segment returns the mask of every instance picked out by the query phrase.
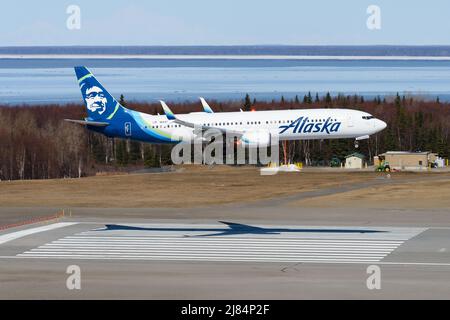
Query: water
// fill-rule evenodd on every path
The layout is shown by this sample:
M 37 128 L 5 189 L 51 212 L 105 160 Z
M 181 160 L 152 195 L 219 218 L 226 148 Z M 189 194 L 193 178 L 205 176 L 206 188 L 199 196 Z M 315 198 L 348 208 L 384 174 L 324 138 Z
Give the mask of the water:
M 368 97 L 401 94 L 414 95 L 434 99 L 439 96 L 442 101 L 450 101 L 450 61 L 390 61 L 370 60 L 366 61 L 346 60 L 216 60 L 204 59 L 198 60 L 186 59 L 178 60 L 162 59 L 128 59 L 124 60 L 102 59 L 77 60 L 72 59 L 0 59 L 0 104 L 24 104 L 81 102 L 81 97 L 72 67 L 76 65 L 87 65 L 105 87 L 116 97 L 123 93 L 127 100 L 152 101 L 163 99 L 171 101 L 197 100 L 199 96 L 217 100 L 240 99 L 247 93 L 256 99 L 279 100 L 282 95 L 286 98 L 293 98 L 296 94 L 301 97 L 309 91 L 323 95 L 328 91 L 334 94 L 359 94 Z

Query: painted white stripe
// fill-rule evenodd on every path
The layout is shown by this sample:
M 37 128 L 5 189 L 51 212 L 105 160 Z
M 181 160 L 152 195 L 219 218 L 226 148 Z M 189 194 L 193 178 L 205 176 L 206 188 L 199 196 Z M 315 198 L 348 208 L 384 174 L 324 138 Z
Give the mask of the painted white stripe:
M 323 259 L 303 259 L 302 260 L 294 259 L 262 258 L 264 259 L 254 258 L 241 258 L 223 257 L 219 258 L 205 257 L 191 257 L 187 258 L 179 257 L 174 258 L 172 257 L 152 257 L 148 256 L 134 257 L 123 256 L 119 257 L 109 256 L 95 256 L 87 257 L 89 256 L 66 255 L 37 255 L 35 256 L 17 256 L 17 258 L 32 258 L 55 259 L 60 259 L 69 260 L 73 259 L 94 260 L 130 260 L 137 261 L 135 260 L 178 261 L 193 261 L 216 262 L 266 262 L 289 263 L 355 263 L 367 263 L 380 262 L 380 259 L 329 259 L 331 258 Z
M 349 242 L 343 243 L 338 242 L 320 241 L 316 241 L 302 242 L 304 241 L 281 242 L 261 241 L 255 242 L 242 240 L 242 241 L 212 241 L 205 240 L 201 242 L 196 241 L 184 240 L 179 239 L 174 241 L 165 241 L 133 240 L 134 241 L 124 240 L 83 240 L 59 239 L 54 242 L 61 243 L 78 243 L 82 244 L 93 243 L 99 244 L 106 243 L 142 244 L 148 243 L 149 244 L 158 243 L 165 244 L 190 243 L 202 245 L 205 244 L 220 244 L 220 243 L 229 245 L 238 244 L 264 244 L 285 245 L 308 244 L 336 245 L 357 245 L 364 246 L 362 245 L 385 246 L 394 246 L 399 245 L 404 242 L 394 243 L 376 243 L 378 242 L 370 243 Z
M 236 254 L 244 254 L 255 255 L 259 254 L 268 255 L 272 254 L 287 255 L 315 254 L 344 255 L 358 255 L 383 256 L 390 252 L 367 252 L 361 251 L 357 252 L 339 251 L 314 251 L 312 252 L 308 250 L 303 251 L 288 251 L 280 252 L 279 250 L 275 251 L 265 251 L 233 250 L 226 249 L 220 250 L 211 250 L 197 249 L 185 250 L 174 249 L 165 251 L 163 253 L 187 253 L 191 253 L 189 254 L 200 252 L 206 254 L 210 253 L 214 254 L 219 253 L 226 253 L 231 255 Z M 53 252 L 58 253 L 62 252 L 91 253 L 113 252 L 126 254 L 129 253 L 135 254 L 142 253 L 153 253 L 151 252 L 161 253 L 160 249 L 133 250 L 113 249 L 96 250 L 82 249 L 59 249 L 37 248 L 29 251 L 34 253 L 41 252 Z
M 295 241 L 299 240 L 310 241 L 323 240 L 334 241 L 340 241 L 345 242 L 350 241 L 369 242 L 373 241 L 386 242 L 397 242 L 406 241 L 417 234 L 399 237 L 388 236 L 384 237 L 378 235 L 368 238 L 355 237 L 349 238 L 348 237 L 342 238 L 338 235 L 330 235 L 326 236 L 322 235 L 306 235 L 304 234 L 286 237 L 286 235 L 281 236 L 269 234 L 258 237 L 252 237 L 228 235 L 205 236 L 205 233 L 164 233 L 164 236 L 160 236 L 154 233 L 150 236 L 139 236 L 133 233 L 133 237 L 117 235 L 103 236 L 84 236 L 76 235 L 70 236 L 75 239 L 88 238 L 100 239 L 101 238 L 105 239 L 128 240 L 139 240 L 158 239 L 162 240 L 181 239 L 188 239 L 194 241 L 201 241 L 208 240 L 215 241 L 219 240 L 226 241 L 239 241 L 243 240 L 248 241 L 265 241 L 269 240 L 280 241 Z
M 385 250 L 394 249 L 399 246 L 348 246 L 326 245 L 248 245 L 244 244 L 224 245 L 206 245 L 178 244 L 103 244 L 98 243 L 94 244 L 88 244 L 78 243 L 74 244 L 64 243 L 51 243 L 50 245 L 56 247 L 119 247 L 137 248 L 156 247 L 160 248 L 187 247 L 194 247 L 199 248 L 203 247 L 212 248 L 227 248 L 231 247 L 248 248 L 284 248 L 288 249 L 303 248 L 318 248 L 316 249 L 328 248 L 333 249 L 338 248 L 361 249 Z
M 304 244 L 292 245 L 250 245 L 238 243 L 232 245 L 218 244 L 220 245 L 204 244 L 191 244 L 183 243 L 185 244 L 175 243 L 159 244 L 151 243 L 129 244 L 123 244 L 119 243 L 115 244 L 101 243 L 62 243 L 59 242 L 55 243 L 50 243 L 46 246 L 61 247 L 75 247 L 98 248 L 131 248 L 129 249 L 138 248 L 191 248 L 228 248 L 237 247 L 245 249 L 274 249 L 281 248 L 288 249 L 315 248 L 319 250 L 322 249 L 350 249 L 389 250 L 391 250 L 399 247 L 397 246 L 350 246 L 328 245 L 308 245 Z
M 310 239 L 297 238 L 289 239 L 280 239 L 267 237 L 258 239 L 235 238 L 221 237 L 179 237 L 163 238 L 143 238 L 139 239 L 117 238 L 77 237 L 78 238 L 69 237 L 63 238 L 58 240 L 77 241 L 112 241 L 149 242 L 154 242 L 175 241 L 184 242 L 188 241 L 193 242 L 240 242 L 257 243 L 264 242 L 277 243 L 314 242 L 345 243 L 363 243 L 398 244 L 407 240 L 387 240 L 383 241 L 377 240 L 357 240 L 359 239 L 351 240 L 327 239 L 318 239 L 320 238 Z
M 334 239 L 351 240 L 359 239 L 362 240 L 395 240 L 395 238 L 408 238 L 418 233 L 419 232 L 403 233 L 389 233 L 392 232 L 368 233 L 352 232 L 350 233 L 329 231 L 313 232 L 314 231 L 294 232 L 268 233 L 228 233 L 221 233 L 225 230 L 209 231 L 205 231 L 192 229 L 191 231 L 138 231 L 130 230 L 126 232 L 100 231 L 89 233 L 77 233 L 69 236 L 76 237 L 94 237 L 145 238 L 152 238 L 156 237 L 161 238 L 167 237 L 171 238 L 175 236 L 181 236 L 194 233 L 206 238 L 208 234 L 217 234 L 211 238 L 217 238 L 218 233 L 220 233 L 220 237 L 229 238 L 263 239 L 269 236 L 273 237 L 275 239 L 295 239 L 300 238 L 311 239 L 325 239 L 330 238 Z
M 393 250 L 398 247 L 364 247 L 342 246 L 237 246 L 190 246 L 186 245 L 174 246 L 164 245 L 166 246 L 144 245 L 76 245 L 67 245 L 53 244 L 49 244 L 45 247 L 54 248 L 80 248 L 103 249 L 111 248 L 126 249 L 135 249 L 158 248 L 162 250 L 174 248 L 187 249 L 191 248 L 220 249 L 234 248 L 258 250 L 260 249 L 267 250 L 273 249 L 288 250 L 300 250 L 304 249 L 319 250 L 353 250 L 384 251 Z
M 269 259 L 274 258 L 291 260 L 289 259 L 297 259 L 297 261 L 301 261 L 304 259 L 313 259 L 317 258 L 328 259 L 333 259 L 337 258 L 342 259 L 371 259 L 380 260 L 383 256 L 361 256 L 353 255 L 355 256 L 341 255 L 275 255 L 268 255 L 261 257 L 262 256 L 252 255 L 206 255 L 202 255 L 205 259 L 221 257 L 226 258 L 248 258 Z M 133 254 L 129 253 L 125 254 L 121 253 L 68 253 L 61 252 L 63 253 L 42 253 L 45 255 L 68 255 L 91 256 L 104 256 L 131 257 L 135 256 L 144 257 L 150 256 L 151 257 L 158 257 L 163 258 L 167 257 L 184 258 L 193 258 L 197 257 L 201 255 L 201 252 L 196 255 L 180 254 L 173 254 L 139 253 Z M 33 253 L 29 253 L 32 255 Z
M 192 249 L 199 250 L 199 249 L 206 250 L 226 250 L 230 249 L 241 250 L 266 251 L 269 249 L 274 249 L 282 251 L 302 251 L 306 250 L 317 251 L 340 251 L 359 252 L 357 251 L 366 252 L 390 252 L 397 247 L 387 248 L 379 248 L 361 247 L 357 248 L 351 247 L 330 247 L 326 246 L 320 247 L 301 246 L 291 247 L 280 247 L 276 246 L 266 247 L 261 246 L 257 247 L 240 246 L 240 248 L 224 246 L 209 246 L 209 248 L 205 248 L 205 246 L 179 246 L 175 247 L 169 246 L 153 246 L 149 245 L 143 246 L 142 245 L 138 246 L 119 245 L 103 246 L 89 245 L 81 246 L 59 245 L 48 244 L 38 248 L 46 248 L 56 250 L 71 249 L 76 250 L 85 249 L 96 250 L 115 249 L 120 250 L 129 249 L 138 250 L 155 249 L 162 250 L 160 249 L 168 250 L 176 248 L 186 250 Z
M 405 241 L 393 242 L 380 242 L 376 241 L 370 242 L 361 242 L 357 241 L 349 242 L 334 241 L 328 240 L 302 241 L 304 240 L 288 241 L 274 241 L 266 240 L 262 241 L 244 240 L 246 239 L 238 240 L 213 240 L 205 239 L 200 241 L 196 240 L 191 240 L 188 238 L 183 239 L 183 238 L 163 240 L 156 239 L 140 240 L 128 240 L 110 239 L 112 240 L 104 239 L 70 239 L 62 238 L 55 241 L 72 243 L 83 242 L 115 243 L 137 243 L 135 244 L 144 243 L 183 243 L 202 244 L 206 243 L 215 244 L 234 244 L 238 243 L 261 244 L 287 244 L 285 245 L 294 244 L 311 244 L 318 243 L 327 244 L 350 245 L 369 245 L 373 244 L 378 245 L 398 245 L 403 243 Z
M 256 238 L 240 238 L 231 236 L 209 237 L 190 236 L 188 237 L 180 237 L 180 234 L 172 237 L 141 237 L 119 236 L 94 237 L 94 236 L 86 237 L 88 236 L 68 236 L 63 239 L 78 240 L 108 240 L 130 241 L 134 240 L 147 241 L 151 240 L 154 241 L 168 240 L 173 241 L 213 241 L 235 241 L 258 242 L 289 242 L 302 241 L 306 242 L 323 241 L 345 243 L 349 242 L 350 243 L 354 242 L 363 243 L 401 243 L 405 240 L 373 239 L 361 239 L 357 238 L 353 239 L 343 239 L 335 238 L 331 239 L 323 238 L 303 238 L 299 237 L 293 238 L 294 237 L 286 238 L 274 237 L 270 239 L 266 237 Z
M 0 237 L 0 244 L 1 244 L 14 240 L 33 234 L 47 231 L 72 225 L 77 224 L 76 222 L 62 222 L 60 223 L 55 223 L 45 226 L 38 227 L 19 231 L 2 235 Z
M 60 254 L 45 254 L 45 256 L 50 257 L 56 257 L 65 256 L 67 257 L 76 256 L 81 258 L 86 257 L 102 257 L 106 258 L 110 257 L 125 258 L 131 258 L 135 257 L 142 258 L 148 258 L 161 259 L 172 258 L 181 260 L 184 259 L 205 259 L 203 260 L 218 259 L 231 260 L 235 259 L 250 260 L 274 260 L 285 261 L 285 260 L 301 262 L 303 259 L 314 260 L 325 260 L 332 259 L 345 261 L 346 260 L 364 260 L 379 261 L 379 258 L 373 257 L 361 257 L 353 256 L 355 257 L 345 256 L 334 257 L 332 256 L 298 256 L 293 257 L 277 256 L 263 257 L 235 256 L 227 256 L 217 255 L 213 256 L 205 255 L 156 255 L 158 254 L 146 255 L 143 254 L 139 255 L 133 255 L 129 254 L 125 255 L 100 254 L 90 255 L 78 255 L 70 253 L 62 253 Z M 21 256 L 25 254 L 20 254 Z M 32 255 L 31 253 L 28 255 Z
M 75 242 L 61 241 L 53 241 L 45 245 L 64 246 L 87 246 L 110 247 L 118 246 L 133 247 L 179 247 L 183 246 L 202 247 L 232 247 L 237 246 L 241 247 L 258 248 L 260 247 L 265 248 L 275 247 L 284 248 L 306 247 L 319 248 L 323 247 L 338 248 L 344 247 L 349 248 L 364 248 L 383 249 L 396 248 L 402 244 L 385 245 L 377 244 L 369 244 L 363 245 L 355 243 L 356 244 L 341 244 L 319 243 L 302 243 L 282 244 L 260 243 L 248 243 L 244 242 L 228 243 L 206 243 L 174 242 L 142 242 L 138 243 L 128 242 Z

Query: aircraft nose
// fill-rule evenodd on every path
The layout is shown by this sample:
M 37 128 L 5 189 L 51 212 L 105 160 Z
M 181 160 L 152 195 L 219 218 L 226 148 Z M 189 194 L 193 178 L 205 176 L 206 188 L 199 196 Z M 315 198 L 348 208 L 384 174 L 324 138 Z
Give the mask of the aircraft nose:
M 383 121 L 379 119 L 377 119 L 377 123 L 376 125 L 377 129 L 381 131 L 382 130 L 386 128 L 387 126 L 386 122 Z

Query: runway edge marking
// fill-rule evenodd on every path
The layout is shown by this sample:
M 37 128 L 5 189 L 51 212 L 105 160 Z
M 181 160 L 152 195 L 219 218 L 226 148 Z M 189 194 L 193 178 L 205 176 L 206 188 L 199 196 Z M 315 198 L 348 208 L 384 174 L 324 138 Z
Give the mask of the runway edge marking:
M 405 266 L 435 266 L 450 267 L 450 263 L 428 262 L 387 262 L 379 261 L 375 264 L 382 265 Z M 373 264 L 373 262 L 347 261 L 325 261 L 321 262 L 313 261 L 293 261 L 293 263 L 308 264 L 347 264 L 368 265 Z M 43 259 L 66 260 L 75 260 L 80 259 L 75 257 L 41 257 L 19 256 L 0 256 L 0 259 Z M 134 259 L 112 258 L 108 259 L 90 258 L 85 258 L 85 260 L 96 260 L 100 261 L 117 260 L 130 261 L 141 260 L 139 259 Z M 231 261 L 210 261 L 213 262 L 228 262 L 232 263 L 239 262 L 246 262 L 250 263 L 255 261 L 244 261 L 235 260 Z M 264 263 L 290 263 L 283 261 L 264 261 Z M 147 261 L 159 262 L 162 260 L 155 260 L 144 260 Z M 192 262 L 192 260 L 183 260 L 181 261 Z
M 47 231 L 56 229 L 73 225 L 77 224 L 77 222 L 60 222 L 58 223 L 54 223 L 49 225 L 28 229 L 22 230 L 2 235 L 0 235 L 0 244 L 3 244 L 8 242 L 14 240 L 33 234 Z

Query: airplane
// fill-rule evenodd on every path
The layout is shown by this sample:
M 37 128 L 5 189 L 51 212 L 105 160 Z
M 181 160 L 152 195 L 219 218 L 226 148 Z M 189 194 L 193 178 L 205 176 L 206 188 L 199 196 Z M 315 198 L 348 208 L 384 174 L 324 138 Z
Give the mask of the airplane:
M 301 109 L 258 111 L 220 112 L 214 113 L 205 100 L 200 98 L 205 112 L 196 112 L 175 115 L 164 101 L 160 101 L 165 115 L 152 115 L 125 108 L 105 89 L 91 72 L 84 66 L 74 67 L 80 89 L 85 103 L 88 116 L 84 120 L 64 119 L 67 121 L 83 125 L 88 129 L 108 136 L 159 144 L 173 144 L 181 142 L 191 142 L 199 132 L 214 129 L 224 134 L 230 134 L 237 137 L 242 145 L 248 147 L 265 147 L 271 145 L 271 137 L 277 136 L 280 141 L 292 140 L 333 139 L 350 138 L 355 139 L 355 147 L 358 147 L 358 142 L 386 128 L 386 123 L 366 112 L 357 110 L 333 108 L 325 109 Z

